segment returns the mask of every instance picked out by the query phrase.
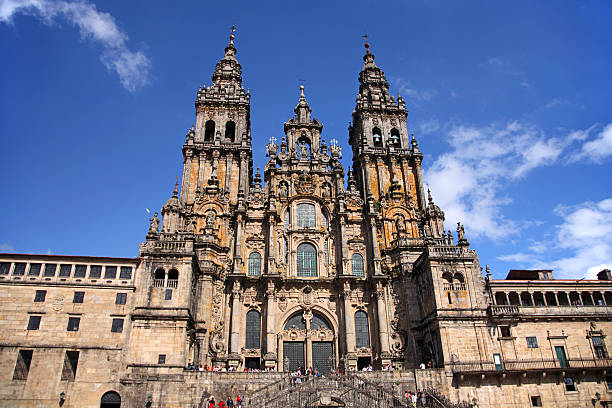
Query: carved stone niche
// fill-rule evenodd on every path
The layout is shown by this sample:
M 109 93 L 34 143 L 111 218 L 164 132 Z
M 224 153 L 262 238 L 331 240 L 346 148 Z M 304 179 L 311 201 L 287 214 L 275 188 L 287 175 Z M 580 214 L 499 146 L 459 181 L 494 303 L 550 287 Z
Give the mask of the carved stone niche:
M 302 303 L 305 305 L 311 305 L 313 302 L 313 298 L 314 296 L 312 287 L 308 285 L 302 291 Z

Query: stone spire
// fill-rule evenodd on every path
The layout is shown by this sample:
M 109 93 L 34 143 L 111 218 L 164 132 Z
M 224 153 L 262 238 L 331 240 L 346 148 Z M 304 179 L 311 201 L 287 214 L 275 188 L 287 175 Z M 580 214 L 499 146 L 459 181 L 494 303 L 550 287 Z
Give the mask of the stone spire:
M 216 66 L 214 74 L 212 76 L 212 80 L 214 84 L 233 85 L 241 86 L 242 81 L 241 72 L 241 66 L 236 58 L 236 53 L 237 51 L 234 45 L 234 37 L 235 27 L 233 27 L 229 38 L 230 40 L 225 49 L 225 55 Z
M 297 105 L 294 110 L 297 123 L 309 123 L 311 120 L 311 114 L 312 110 L 308 104 L 305 98 L 304 91 L 304 85 L 300 85 L 300 96 L 299 101 Z

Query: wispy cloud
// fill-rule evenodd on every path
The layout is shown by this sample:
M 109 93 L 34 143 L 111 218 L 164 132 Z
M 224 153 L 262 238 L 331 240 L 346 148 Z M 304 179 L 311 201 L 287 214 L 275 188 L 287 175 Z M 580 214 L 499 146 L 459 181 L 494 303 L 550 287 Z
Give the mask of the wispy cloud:
M 403 79 L 404 78 L 399 78 L 391 78 L 391 82 L 398 88 L 399 92 L 408 102 L 413 101 L 424 101 L 426 102 L 432 100 L 437 94 L 437 90 L 432 89 L 428 90 L 420 90 L 415 88 L 410 82 Z
M 11 253 L 16 252 L 14 247 L 11 245 L 7 243 L 0 243 L 0 252 L 5 253 Z
M 548 110 L 558 106 L 564 105 L 568 105 L 570 103 L 566 100 L 561 98 L 554 98 L 549 102 L 544 105 L 543 108 Z
M 537 244 L 529 248 L 530 252 L 524 252 L 505 255 L 498 258 L 501 260 L 518 263 L 522 266 L 534 268 L 554 268 L 557 278 L 581 278 L 594 279 L 598 271 L 612 268 L 612 198 L 608 198 L 598 202 L 588 201 L 575 206 L 559 206 L 555 209 L 555 213 L 562 218 L 562 222 L 556 226 L 556 234 L 550 241 Z M 553 253 L 561 253 L 559 257 L 549 256 Z M 540 250 L 546 247 L 546 251 Z
M 122 85 L 130 92 L 134 92 L 148 83 L 149 79 L 150 61 L 142 51 L 131 51 L 127 45 L 128 36 L 117 25 L 113 16 L 105 12 L 98 11 L 95 5 L 86 1 L 76 1 L 24 0 L 0 0 L 0 21 L 9 24 L 13 22 L 13 17 L 18 14 L 24 14 L 38 17 L 47 24 L 52 24 L 61 19 L 65 20 L 78 28 L 81 35 L 84 39 L 90 40 L 101 45 L 103 49 L 100 59 L 108 70 L 117 74 Z
M 447 220 L 452 224 L 458 221 L 464 222 L 469 233 L 475 236 L 484 236 L 494 239 L 499 239 L 520 233 L 521 228 L 530 225 L 531 221 L 512 220 L 504 216 L 502 208 L 512 201 L 506 189 L 509 184 L 523 178 L 534 169 L 563 162 L 570 162 L 575 155 L 569 155 L 569 151 L 595 149 L 603 155 L 609 146 L 612 155 L 612 143 L 607 142 L 612 139 L 612 124 L 608 125 L 595 139 L 586 142 L 591 136 L 594 127 L 565 133 L 558 136 L 550 136 L 534 125 L 517 121 L 513 121 L 503 125 L 491 125 L 482 127 L 453 125 L 444 139 L 450 144 L 451 150 L 441 155 L 425 171 L 425 180 L 430 183 L 435 200 L 445 211 Z
M 597 136 L 594 140 L 588 141 L 582 145 L 582 149 L 581 158 L 586 158 L 592 161 L 599 162 L 612 155 L 612 123 L 609 123 Z

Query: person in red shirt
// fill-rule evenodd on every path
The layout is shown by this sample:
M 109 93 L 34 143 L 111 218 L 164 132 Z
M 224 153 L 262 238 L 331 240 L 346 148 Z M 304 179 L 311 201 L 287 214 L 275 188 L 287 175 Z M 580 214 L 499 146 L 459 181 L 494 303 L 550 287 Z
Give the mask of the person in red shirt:
M 222 400 L 221 400 L 218 405 L 219 407 L 220 408 L 225 408 L 225 402 Z

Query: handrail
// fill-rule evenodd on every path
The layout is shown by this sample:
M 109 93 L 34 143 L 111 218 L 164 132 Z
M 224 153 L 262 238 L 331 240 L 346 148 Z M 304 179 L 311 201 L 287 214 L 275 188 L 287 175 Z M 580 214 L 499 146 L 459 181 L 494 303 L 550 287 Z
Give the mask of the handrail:
M 578 368 L 599 368 L 612 367 L 612 358 L 580 358 L 578 359 L 568 359 L 564 362 L 554 359 L 534 359 L 512 360 L 506 360 L 497 365 L 492 361 L 479 360 L 477 361 L 457 361 L 449 363 L 453 373 L 463 373 L 493 371 L 517 371 Z

